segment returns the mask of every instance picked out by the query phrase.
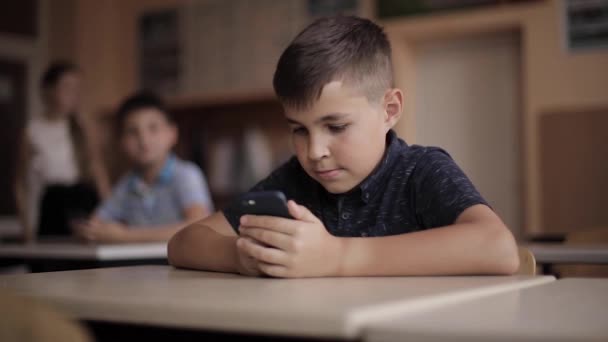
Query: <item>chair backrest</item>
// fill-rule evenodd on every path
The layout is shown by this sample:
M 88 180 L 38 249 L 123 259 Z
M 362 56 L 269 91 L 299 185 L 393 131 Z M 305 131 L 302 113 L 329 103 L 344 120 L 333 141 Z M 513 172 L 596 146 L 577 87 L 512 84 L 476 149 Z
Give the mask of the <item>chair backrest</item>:
M 2 289 L 0 290 L 0 317 L 2 317 L 0 324 L 0 341 L 21 341 L 25 342 L 46 341 L 59 341 L 82 342 L 92 341 L 91 337 L 86 327 L 47 304 L 31 298 L 27 298 L 11 294 Z
M 520 263 L 519 268 L 517 272 L 518 275 L 536 275 L 536 260 L 532 252 L 528 249 L 524 247 L 519 246 L 518 251 Z

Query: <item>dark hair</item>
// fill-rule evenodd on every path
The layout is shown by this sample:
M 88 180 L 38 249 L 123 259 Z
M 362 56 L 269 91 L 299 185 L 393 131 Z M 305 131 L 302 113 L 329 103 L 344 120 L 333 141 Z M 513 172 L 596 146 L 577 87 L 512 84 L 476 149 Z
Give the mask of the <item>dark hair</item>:
M 59 81 L 66 73 L 75 72 L 79 72 L 80 70 L 77 65 L 71 62 L 67 61 L 55 61 L 49 65 L 40 80 L 40 85 L 41 89 L 45 90 L 54 87 Z
M 137 110 L 150 108 L 159 110 L 170 123 L 174 123 L 174 121 L 170 114 L 167 110 L 164 103 L 159 96 L 151 92 L 143 91 L 134 94 L 127 98 L 120 106 L 116 114 L 116 120 L 118 132 L 121 133 L 123 129 L 124 123 L 129 116 Z
M 76 118 L 76 113 L 71 112 L 68 118 L 68 125 L 72 144 L 74 149 L 81 178 L 89 180 L 93 177 L 90 171 L 88 160 L 86 145 L 89 143 L 86 138 L 80 123 Z M 47 68 L 40 79 L 40 87 L 43 92 L 52 88 L 54 88 L 64 75 L 71 73 L 77 73 L 81 71 L 75 63 L 65 60 L 58 60 L 51 63 Z
M 306 108 L 319 98 L 324 86 L 331 81 L 340 80 L 359 88 L 371 100 L 381 96 L 384 91 L 393 85 L 391 54 L 390 44 L 382 28 L 369 20 L 352 16 L 333 16 L 316 20 L 296 36 L 280 57 L 274 76 L 273 84 L 276 94 L 285 106 L 297 108 Z

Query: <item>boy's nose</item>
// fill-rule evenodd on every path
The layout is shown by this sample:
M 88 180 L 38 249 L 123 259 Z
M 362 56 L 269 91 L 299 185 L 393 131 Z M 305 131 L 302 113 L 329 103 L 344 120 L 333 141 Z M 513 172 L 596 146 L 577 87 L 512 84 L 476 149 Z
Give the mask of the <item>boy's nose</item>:
M 316 139 L 311 137 L 309 141 L 308 151 L 308 155 L 309 159 L 314 160 L 319 160 L 325 157 L 329 156 L 329 150 L 326 143 L 322 139 L 316 138 Z

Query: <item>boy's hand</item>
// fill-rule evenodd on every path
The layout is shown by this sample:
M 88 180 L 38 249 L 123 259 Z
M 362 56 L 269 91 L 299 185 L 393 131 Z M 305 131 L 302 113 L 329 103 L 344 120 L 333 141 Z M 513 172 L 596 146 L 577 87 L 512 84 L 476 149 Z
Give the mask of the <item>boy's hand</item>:
M 290 200 L 288 204 L 289 212 L 294 219 L 287 219 L 278 217 L 245 215 L 241 219 L 240 231 L 242 236 L 254 239 L 255 243 L 249 239 L 241 238 L 240 247 L 244 253 L 257 260 L 259 269 L 265 274 L 276 277 L 310 277 L 338 275 L 340 270 L 342 249 L 341 239 L 328 233 L 322 222 L 305 207 L 301 206 Z
M 75 234 L 87 241 L 94 242 L 107 242 L 111 243 L 116 242 L 124 242 L 127 240 L 128 230 L 123 224 L 111 222 L 105 222 L 95 219 L 83 221 L 74 223 L 73 226 Z
M 250 276 L 258 276 L 263 275 L 258 266 L 258 261 L 246 252 L 244 248 L 245 244 L 245 241 L 252 244 L 258 244 L 257 242 L 247 237 L 241 237 L 237 239 L 236 244 L 237 253 L 238 261 L 237 269 L 239 274 Z

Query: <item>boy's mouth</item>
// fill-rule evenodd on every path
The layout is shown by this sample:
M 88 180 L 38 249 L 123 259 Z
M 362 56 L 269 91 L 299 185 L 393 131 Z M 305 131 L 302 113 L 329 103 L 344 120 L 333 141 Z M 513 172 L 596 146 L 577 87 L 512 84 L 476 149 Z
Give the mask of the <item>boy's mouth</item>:
M 321 179 L 326 180 L 332 180 L 337 178 L 341 174 L 343 170 L 339 168 L 334 169 L 314 170 L 315 174 Z

